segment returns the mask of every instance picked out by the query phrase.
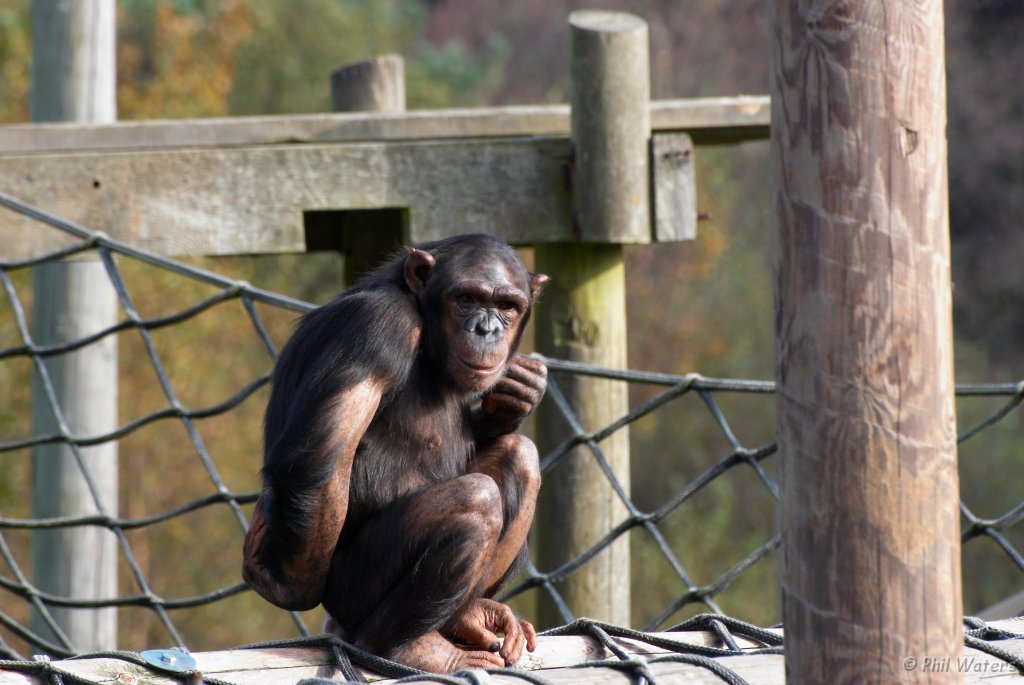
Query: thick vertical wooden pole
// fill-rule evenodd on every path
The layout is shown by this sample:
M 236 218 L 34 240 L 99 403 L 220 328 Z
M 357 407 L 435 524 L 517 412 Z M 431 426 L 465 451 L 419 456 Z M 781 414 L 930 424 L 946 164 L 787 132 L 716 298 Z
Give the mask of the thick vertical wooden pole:
M 400 55 L 389 54 L 339 68 L 331 74 L 331 93 L 333 112 L 371 112 L 398 113 L 406 111 L 404 60 Z M 365 215 L 358 213 L 343 215 L 335 229 L 337 231 L 344 258 L 345 284 L 350 286 L 360 277 L 378 265 L 403 242 L 402 216 L 398 213 Z
M 33 36 L 32 111 L 33 121 L 110 122 L 116 120 L 115 75 L 115 0 L 34 0 L 32 7 Z M 34 300 L 33 315 L 35 343 L 47 345 L 75 339 L 117 323 L 117 298 L 100 260 L 84 260 L 36 266 L 33 275 Z M 45 593 L 85 600 L 114 598 L 117 594 L 117 547 L 115 535 L 103 528 L 85 527 L 36 532 L 33 541 L 34 583 Z M 33 516 L 38 518 L 83 516 L 102 512 L 116 517 L 118 478 L 117 444 L 111 443 L 81 449 L 85 465 L 98 488 L 100 501 L 95 499 L 70 448 L 61 443 L 36 447 L 34 455 L 33 488 Z M 75 352 L 51 357 L 45 361 L 55 388 L 60 412 L 72 436 L 91 436 L 111 431 L 117 426 L 117 336 L 111 336 Z M 109 650 L 116 647 L 117 611 L 51 608 L 51 614 L 77 651 Z M 33 381 L 33 413 L 35 434 L 59 432 L 59 423 L 37 374 Z M 33 617 L 33 629 L 49 641 L 56 638 L 39 616 Z
M 954 412 L 946 160 L 946 123 L 942 0 L 911 2 L 814 3 L 773 0 L 771 6 L 773 199 L 776 235 L 777 410 L 783 487 L 781 502 L 783 606 L 788 683 L 958 682 L 957 668 L 928 670 L 927 664 L 949 656 L 954 664 L 962 649 L 958 498 Z
M 584 10 L 571 13 L 569 20 L 571 31 L 571 133 L 575 155 L 573 188 L 575 220 L 584 241 L 609 241 L 615 235 L 621 241 L 649 242 L 651 235 L 649 212 L 649 153 L 650 124 L 649 47 L 647 24 L 640 18 L 626 13 Z
M 612 368 L 626 368 L 625 272 L 621 245 L 550 244 L 535 248 L 536 271 L 553 275 L 537 309 L 536 335 L 537 347 L 544 355 Z M 537 540 L 538 568 L 549 571 L 586 551 L 625 518 L 626 512 L 590 449 L 585 446 L 572 449 L 544 479 L 534 531 Z M 630 560 L 628 539 L 622 537 L 557 587 L 574 614 L 625 626 L 630 624 Z M 624 382 L 558 375 L 556 379 L 584 430 L 597 431 L 628 412 L 628 392 Z M 625 490 L 629 492 L 629 429 L 620 430 L 598 445 Z M 549 401 L 537 417 L 538 445 L 543 455 L 569 436 L 569 426 Z M 547 627 L 564 623 L 563 617 L 548 602 L 538 604 L 538 624 Z
M 572 135 L 574 146 L 574 220 L 585 243 L 536 245 L 536 269 L 553 277 L 537 309 L 537 346 L 545 355 L 616 368 L 626 367 L 625 275 L 622 245 L 601 243 L 613 234 L 613 227 L 638 236 L 649 235 L 648 183 L 649 99 L 648 35 L 645 22 L 629 14 L 581 10 L 571 15 Z M 589 448 L 575 448 L 545 478 L 535 530 L 539 567 L 547 571 L 585 551 L 625 517 L 626 511 Z M 630 624 L 630 564 L 628 539 L 620 538 L 559 587 L 573 613 L 622 625 Z M 574 377 L 557 379 L 585 430 L 596 431 L 628 412 L 627 386 L 619 382 Z M 624 428 L 599 445 L 625 491 L 629 492 L 629 436 Z M 538 440 L 543 454 L 566 438 L 566 423 L 550 405 L 538 416 Z M 541 603 L 539 620 L 542 625 L 562 623 L 562 617 L 549 605 Z

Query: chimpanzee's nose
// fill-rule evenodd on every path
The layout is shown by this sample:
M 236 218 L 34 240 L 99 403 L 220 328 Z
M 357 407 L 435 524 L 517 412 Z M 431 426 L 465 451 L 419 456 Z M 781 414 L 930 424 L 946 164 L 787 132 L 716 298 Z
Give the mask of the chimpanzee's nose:
M 485 312 L 477 315 L 470 320 L 466 328 L 477 335 L 486 339 L 494 338 L 500 333 L 501 327 L 501 323 L 496 315 L 490 314 Z

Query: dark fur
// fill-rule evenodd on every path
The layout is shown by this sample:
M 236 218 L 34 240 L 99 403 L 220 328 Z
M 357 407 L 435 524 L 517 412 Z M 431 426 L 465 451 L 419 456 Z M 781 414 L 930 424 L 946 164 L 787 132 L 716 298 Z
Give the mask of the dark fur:
M 264 428 L 265 451 L 263 470 L 266 518 L 271 524 L 259 558 L 270 573 L 279 578 L 282 560 L 292 555 L 310 528 L 316 503 L 310 496 L 331 479 L 339 458 L 325 447 L 331 431 L 330 401 L 339 391 L 371 377 L 387 379 L 389 387 L 357 449 L 350 480 L 348 509 L 330 572 L 324 604 L 346 632 L 372 636 L 372 647 L 395 646 L 437 628 L 457 611 L 467 592 L 452 581 L 467 573 L 479 549 L 477 529 L 460 519 L 431 527 L 420 523 L 407 527 L 406 507 L 409 495 L 463 475 L 476 450 L 483 417 L 470 409 L 480 395 L 457 388 L 443 370 L 448 347 L 439 318 L 446 289 L 461 272 L 481 263 L 501 262 L 516 276 L 517 285 L 530 294 L 530 276 L 513 250 L 500 239 L 474 234 L 418 246 L 433 255 L 437 263 L 419 301 L 406 284 L 403 268 L 408 252 L 404 252 L 327 305 L 305 315 L 276 363 Z M 499 495 L 505 523 L 519 511 L 522 490 L 513 472 Z M 377 600 L 405 593 L 409 597 L 388 606 L 403 607 L 400 616 L 377 611 Z M 424 437 L 438 435 L 442 444 L 434 457 L 424 458 Z M 528 308 L 516 331 L 509 356 L 514 353 L 529 316 Z M 478 588 L 469 594 L 479 596 L 496 588 Z M 417 348 L 411 345 L 417 330 L 423 331 Z M 443 564 L 422 562 L 426 558 L 446 560 Z

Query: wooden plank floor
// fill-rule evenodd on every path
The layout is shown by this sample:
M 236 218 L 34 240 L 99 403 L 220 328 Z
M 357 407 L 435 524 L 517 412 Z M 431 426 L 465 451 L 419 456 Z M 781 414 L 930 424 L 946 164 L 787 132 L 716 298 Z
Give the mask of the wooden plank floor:
M 330 656 L 326 650 L 298 647 L 192 653 L 199 671 L 207 677 L 244 685 L 263 685 L 295 683 L 304 678 L 319 677 L 342 681 L 344 677 L 333 668 Z M 581 663 L 616 659 L 599 642 L 589 637 L 553 636 L 540 638 L 537 651 L 525 657 L 520 666 L 558 685 L 616 685 L 636 682 L 628 671 L 600 667 L 578 668 Z M 90 682 L 126 685 L 178 685 L 182 681 L 115 658 L 84 658 L 54 662 L 60 670 Z M 962 670 L 966 683 L 1000 684 L 1005 683 L 1024 683 L 1024 677 L 1008 664 L 983 652 L 968 648 L 960 665 L 933 660 L 930 665 L 916 664 L 915 669 Z M 721 656 L 717 660 L 751 683 L 759 685 L 784 685 L 784 664 L 782 655 Z M 661 684 L 720 685 L 723 681 L 707 669 L 687 664 L 663 662 L 647 665 Z M 669 651 L 641 642 L 620 638 L 615 641 L 633 655 L 647 659 L 670 655 Z M 659 637 L 701 645 L 721 646 L 713 634 L 704 632 L 656 633 Z M 36 685 L 44 682 L 13 671 L 0 670 L 0 685 Z M 1024 642 L 1024 638 L 995 642 L 1002 649 L 1024 659 Z M 1024 634 L 1024 620 L 995 621 L 988 625 Z M 525 681 L 516 677 L 490 673 L 490 683 L 522 685 Z M 743 649 L 756 649 L 759 645 L 737 637 L 737 642 Z M 394 682 L 365 671 L 360 672 L 384 685 Z

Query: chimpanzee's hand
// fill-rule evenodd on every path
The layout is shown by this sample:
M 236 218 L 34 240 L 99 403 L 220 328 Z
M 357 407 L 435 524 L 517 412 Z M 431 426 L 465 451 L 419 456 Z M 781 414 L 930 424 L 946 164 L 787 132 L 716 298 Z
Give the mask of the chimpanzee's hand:
M 514 665 L 519 661 L 524 649 L 533 653 L 536 647 L 536 633 L 534 627 L 527 621 L 516 616 L 507 605 L 488 599 L 477 599 L 464 610 L 455 620 L 455 625 L 448 630 L 441 630 L 449 636 L 480 647 L 490 652 L 497 652 L 504 660 L 506 666 Z M 498 640 L 497 633 L 504 633 L 504 641 Z
M 519 355 L 509 361 L 504 377 L 482 398 L 481 409 L 475 418 L 475 432 L 479 438 L 487 439 L 515 432 L 524 420 L 539 404 L 546 390 L 547 368 L 542 362 Z

